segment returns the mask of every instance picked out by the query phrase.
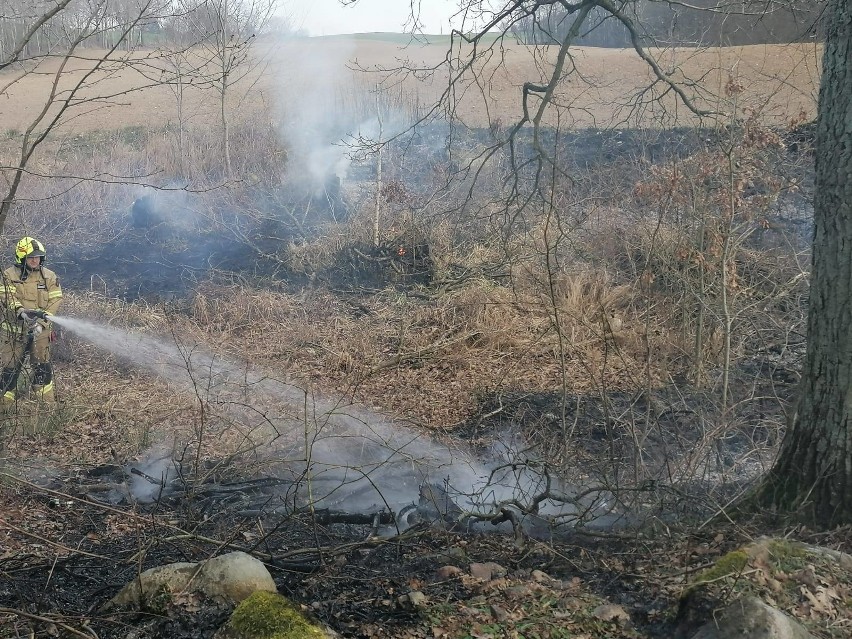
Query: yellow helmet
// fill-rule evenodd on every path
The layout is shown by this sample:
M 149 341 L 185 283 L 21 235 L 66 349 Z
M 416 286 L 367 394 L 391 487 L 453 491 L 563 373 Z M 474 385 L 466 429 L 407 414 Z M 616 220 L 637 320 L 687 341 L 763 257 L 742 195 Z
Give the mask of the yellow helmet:
M 24 237 L 17 242 L 15 253 L 16 263 L 21 265 L 27 257 L 40 257 L 43 264 L 46 252 L 44 245 L 37 240 L 31 237 Z

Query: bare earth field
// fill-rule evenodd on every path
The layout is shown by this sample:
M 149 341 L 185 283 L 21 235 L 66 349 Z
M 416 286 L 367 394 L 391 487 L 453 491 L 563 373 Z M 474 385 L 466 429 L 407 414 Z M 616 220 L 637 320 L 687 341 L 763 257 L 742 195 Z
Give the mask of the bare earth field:
M 329 101 L 342 110 L 352 106 L 351 97 L 368 91 L 389 78 L 392 93 L 402 95 L 405 102 L 426 105 L 447 88 L 447 73 L 440 66 L 447 56 L 446 46 L 415 43 L 404 47 L 392 42 L 336 38 L 313 38 L 268 46 L 260 63 L 233 93 L 248 92 L 234 99 L 243 110 L 272 105 L 286 119 L 288 105 L 314 101 L 325 110 Z M 812 119 L 817 91 L 820 47 L 805 45 L 757 45 L 727 49 L 650 51 L 675 80 L 694 85 L 685 89 L 701 108 L 711 111 L 729 111 L 725 90 L 730 78 L 746 87 L 735 108 L 741 114 L 750 109 L 759 111 L 768 122 L 782 124 L 800 111 Z M 570 59 L 575 73 L 557 97 L 559 105 L 571 108 L 562 114 L 561 125 L 602 128 L 627 125 L 686 125 L 696 122 L 683 106 L 674 104 L 669 90 L 659 106 L 648 103 L 653 94 L 637 97 L 652 81 L 652 71 L 632 50 L 577 48 Z M 168 87 L 155 86 L 163 62 L 150 55 L 144 73 L 126 71 L 102 73 L 88 97 L 113 96 L 80 107 L 64 129 L 69 132 L 138 126 L 160 127 L 176 121 L 175 99 Z M 487 126 L 489 121 L 500 120 L 505 126 L 521 114 L 521 87 L 524 82 L 541 82 L 551 71 L 555 49 L 533 52 L 519 44 L 509 43 L 494 51 L 481 65 L 488 82 L 456 92 L 461 96 L 455 113 L 470 126 Z M 41 109 L 58 63 L 54 60 L 22 78 L 20 70 L 0 74 L 0 83 L 13 82 L 0 104 L 0 121 L 4 130 L 25 130 L 34 111 Z M 218 106 L 213 90 L 190 90 L 187 95 L 189 124 L 201 124 L 216 116 Z M 79 80 L 91 65 L 84 49 L 60 82 L 60 89 Z M 417 70 L 416 79 L 404 69 Z M 142 61 L 146 54 L 135 54 Z

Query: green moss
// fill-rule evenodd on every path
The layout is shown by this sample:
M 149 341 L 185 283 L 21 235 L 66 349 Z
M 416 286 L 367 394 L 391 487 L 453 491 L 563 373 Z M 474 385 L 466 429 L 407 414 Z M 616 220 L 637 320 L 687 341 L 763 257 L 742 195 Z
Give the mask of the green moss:
M 326 636 L 320 628 L 305 618 L 297 608 L 285 598 L 275 593 L 263 591 L 256 591 L 237 606 L 229 622 L 229 626 L 241 637 L 250 637 L 254 639 L 320 639 Z
M 143 600 L 142 605 L 143 609 L 158 615 L 166 615 L 169 607 L 172 602 L 173 594 L 166 584 L 160 584 L 153 593 L 147 593 Z
M 806 559 L 809 553 L 806 548 L 799 544 L 793 543 L 784 539 L 773 539 L 768 542 L 767 547 L 773 558 L 782 561 L 791 559 L 796 560 Z
M 684 593 L 684 596 L 691 596 L 700 587 L 720 581 L 729 577 L 738 577 L 748 565 L 749 558 L 748 553 L 743 549 L 731 551 L 726 555 L 721 556 L 710 568 L 699 573 L 693 584 L 688 587 Z
M 719 558 L 713 566 L 704 571 L 699 574 L 694 585 L 696 586 L 709 583 L 732 576 L 736 576 L 742 573 L 748 563 L 749 559 L 748 555 L 745 550 L 740 549 L 730 552 Z

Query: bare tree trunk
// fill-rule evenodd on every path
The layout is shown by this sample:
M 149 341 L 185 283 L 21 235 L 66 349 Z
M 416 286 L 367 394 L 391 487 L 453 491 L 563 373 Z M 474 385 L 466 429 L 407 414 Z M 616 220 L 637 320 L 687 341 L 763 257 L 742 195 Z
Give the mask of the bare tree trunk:
M 702 388 L 704 380 L 704 356 L 705 322 L 706 312 L 705 308 L 707 291 L 706 274 L 703 262 L 698 264 L 699 274 L 697 309 L 697 315 L 694 340 L 694 354 L 695 378 L 694 382 L 697 388 Z M 698 251 L 703 255 L 705 250 L 706 238 L 706 221 L 703 207 L 699 224 Z
M 730 277 L 729 267 L 734 258 L 732 246 L 733 221 L 735 213 L 734 157 L 732 145 L 727 150 L 729 187 L 729 211 L 723 217 L 723 226 L 724 239 L 722 244 L 721 255 L 720 310 L 723 322 L 723 353 L 721 401 L 723 419 L 728 411 L 731 361 L 731 337 L 733 318 L 729 293 Z
M 221 83 L 220 102 L 225 176 L 232 178 L 232 169 L 230 149 L 230 141 L 229 120 L 226 105 L 226 99 L 229 87 L 230 78 L 229 57 L 229 48 L 232 36 L 228 27 L 229 13 L 229 6 L 227 0 L 223 1 L 222 12 L 219 17 L 221 32 L 219 36 L 222 40 L 221 56 L 220 58 L 222 78 Z
M 227 84 L 227 80 L 224 80 L 221 88 L 220 97 L 220 109 L 222 129 L 222 137 L 225 175 L 229 178 L 232 176 L 232 168 L 230 150 L 230 141 L 229 120 L 226 106 Z
M 799 510 L 804 517 L 822 527 L 852 523 L 852 360 L 852 187 L 852 47 L 852 5 L 846 0 L 833 0 L 827 10 L 827 27 L 816 141 L 816 169 L 814 231 L 808 326 L 808 349 L 801 385 L 801 397 L 797 414 L 784 439 L 779 457 L 757 494 L 762 503 L 788 511 Z
M 551 224 L 558 225 L 553 218 L 558 214 L 556 208 L 555 193 L 557 173 L 553 171 L 550 178 L 549 200 L 546 205 L 546 215 L 543 233 L 546 267 L 548 282 L 548 295 L 552 317 L 553 327 L 557 337 L 561 395 L 560 400 L 560 421 L 562 433 L 561 451 L 567 450 L 569 440 L 574 436 L 568 429 L 567 416 L 568 383 L 567 374 L 565 338 L 562 329 L 562 322 L 556 289 L 556 282 L 559 270 L 558 257 L 559 231 L 555 240 L 551 242 Z M 557 126 L 557 136 L 559 130 Z
M 383 125 L 379 102 L 378 87 L 376 100 L 377 118 L 379 127 L 378 136 L 378 147 L 376 177 L 376 188 L 375 209 L 373 229 L 373 242 L 374 246 L 378 247 L 380 238 L 380 222 L 381 200 L 383 148 L 381 143 L 383 131 Z
M 186 167 L 186 157 L 185 150 L 186 146 L 185 135 L 184 94 L 185 88 L 182 60 L 178 59 L 176 63 L 176 81 L 175 92 L 177 112 L 178 134 L 178 146 L 179 164 L 182 175 L 186 176 L 187 172 Z

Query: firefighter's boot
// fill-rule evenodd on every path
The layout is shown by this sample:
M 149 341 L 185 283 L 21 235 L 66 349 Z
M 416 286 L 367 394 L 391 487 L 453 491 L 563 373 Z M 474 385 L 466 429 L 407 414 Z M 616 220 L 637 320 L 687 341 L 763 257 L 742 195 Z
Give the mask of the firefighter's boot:
M 3 406 L 9 406 L 14 404 L 16 400 L 16 390 L 18 374 L 17 369 L 11 368 L 3 368 L 0 374 L 0 403 Z
M 55 403 L 52 365 L 49 363 L 39 363 L 34 365 L 34 372 L 32 389 L 32 393 L 36 400 L 42 402 L 50 404 Z

